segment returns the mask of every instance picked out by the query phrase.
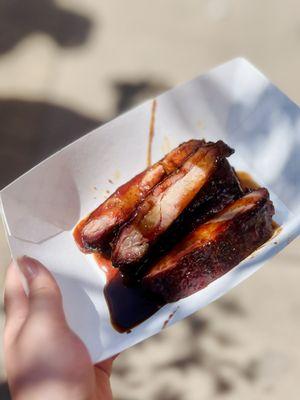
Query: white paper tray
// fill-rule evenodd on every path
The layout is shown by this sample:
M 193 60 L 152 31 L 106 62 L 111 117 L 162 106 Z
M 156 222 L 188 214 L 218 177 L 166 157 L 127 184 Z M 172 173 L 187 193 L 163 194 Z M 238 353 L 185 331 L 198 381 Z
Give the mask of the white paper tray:
M 290 100 L 253 66 L 244 59 L 239 58 L 222 65 L 203 75 L 158 97 L 153 152 L 153 161 L 161 158 L 166 151 L 191 138 L 222 139 L 237 151 L 229 160 L 237 169 L 249 172 L 256 181 L 269 188 L 276 211 L 276 220 L 283 227 L 275 239 L 270 241 L 241 264 L 199 292 L 176 303 L 167 305 L 129 334 L 119 334 L 112 326 L 103 293 L 105 278 L 92 256 L 83 255 L 76 246 L 72 234 L 72 229 L 78 221 L 96 207 L 106 197 L 106 190 L 112 191 L 135 174 L 145 168 L 151 107 L 151 101 L 147 102 L 76 141 L 40 164 L 1 191 L 2 210 L 10 246 L 14 259 L 25 254 L 36 258 L 46 265 L 55 276 L 62 290 L 67 318 L 71 326 L 86 344 L 94 362 L 105 359 L 160 331 L 171 312 L 177 310 L 169 325 L 187 316 L 221 296 L 260 268 L 266 260 L 278 252 L 300 233 L 300 111 L 297 105 Z

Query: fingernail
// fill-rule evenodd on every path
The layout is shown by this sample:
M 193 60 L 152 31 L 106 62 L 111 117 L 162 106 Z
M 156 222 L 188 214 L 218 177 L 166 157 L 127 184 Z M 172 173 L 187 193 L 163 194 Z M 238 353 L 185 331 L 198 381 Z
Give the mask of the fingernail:
M 32 281 L 36 276 L 37 275 L 39 270 L 39 266 L 37 261 L 29 257 L 25 256 L 22 256 L 24 257 L 18 259 L 18 264 L 22 273 L 23 273 L 25 277 L 28 282 Z

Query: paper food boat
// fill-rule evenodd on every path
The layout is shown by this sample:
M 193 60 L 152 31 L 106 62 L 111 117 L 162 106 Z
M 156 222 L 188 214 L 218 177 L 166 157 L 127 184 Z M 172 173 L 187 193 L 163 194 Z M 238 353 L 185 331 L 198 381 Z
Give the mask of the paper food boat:
M 191 138 L 222 139 L 237 151 L 229 160 L 236 169 L 249 172 L 256 181 L 269 189 L 276 209 L 275 220 L 282 226 L 277 236 L 232 270 L 212 283 L 206 288 L 176 303 L 166 305 L 150 318 L 127 334 L 118 333 L 111 324 L 108 309 L 103 294 L 105 276 L 91 255 L 81 254 L 74 241 L 72 231 L 77 222 L 102 202 L 107 195 L 106 191 L 112 192 L 121 184 L 145 168 L 146 163 L 150 117 L 152 104 L 151 100 L 97 129 L 66 147 L 34 168 L 1 191 L 2 213 L 12 254 L 16 258 L 25 254 L 38 259 L 53 273 L 62 290 L 65 310 L 69 324 L 86 344 L 94 362 L 103 360 L 159 332 L 172 313 L 177 310 L 167 324 L 172 324 L 198 310 L 218 298 L 252 274 L 300 233 L 300 109 L 254 67 L 244 59 L 239 58 L 218 67 L 208 73 L 157 97 L 155 132 L 153 143 L 153 162 L 162 157 L 166 151 Z

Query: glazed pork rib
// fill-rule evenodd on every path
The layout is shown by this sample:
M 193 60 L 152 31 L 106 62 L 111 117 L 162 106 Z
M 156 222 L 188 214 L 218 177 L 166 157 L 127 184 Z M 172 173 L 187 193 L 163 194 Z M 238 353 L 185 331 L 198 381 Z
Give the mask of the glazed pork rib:
M 234 151 L 221 140 L 216 143 L 208 143 L 202 146 L 186 160 L 184 164 L 172 174 L 167 177 L 155 187 L 139 206 L 133 218 L 121 229 L 113 246 L 112 257 L 113 265 L 119 268 L 124 277 L 130 280 L 138 279 L 138 275 L 142 272 L 148 260 L 167 251 L 181 238 L 192 229 L 194 224 L 198 224 L 222 209 L 231 201 L 241 196 L 242 191 L 236 175 L 226 159 Z
M 92 212 L 86 220 L 81 222 L 78 227 L 80 231 L 78 236 L 80 239 L 77 243 L 83 252 L 88 252 L 100 250 L 109 253 L 109 243 L 114 234 L 121 225 L 129 219 L 131 215 L 138 205 L 153 188 L 157 184 L 164 178 L 175 170 L 192 154 L 200 147 L 205 144 L 205 140 L 192 140 L 183 143 L 169 153 L 161 160 L 138 175 L 123 185 L 96 209 Z
M 145 290 L 152 293 L 164 302 L 173 302 L 190 295 L 197 291 L 206 287 L 209 283 L 223 275 L 235 266 L 271 237 L 273 231 L 272 220 L 274 209 L 267 190 L 262 188 L 245 195 L 232 203 L 212 219 L 197 228 L 178 244 L 146 273 L 141 283 Z

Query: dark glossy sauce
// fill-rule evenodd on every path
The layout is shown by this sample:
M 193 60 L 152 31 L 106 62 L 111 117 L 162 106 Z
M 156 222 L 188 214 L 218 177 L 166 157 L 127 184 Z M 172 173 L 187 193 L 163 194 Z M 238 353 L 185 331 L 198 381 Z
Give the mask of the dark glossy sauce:
M 104 294 L 110 313 L 111 323 L 118 332 L 122 333 L 126 332 L 129 333 L 131 329 L 138 325 L 150 317 L 162 307 L 162 305 L 152 299 L 145 297 L 142 289 L 137 287 L 126 287 L 118 270 L 113 267 L 110 260 L 106 259 L 103 255 L 95 254 L 95 258 L 99 266 L 106 273 L 106 284 L 104 290 Z
M 150 121 L 149 136 L 148 142 L 147 159 L 147 165 L 149 168 L 152 164 L 152 145 L 154 136 L 155 126 L 155 121 L 156 107 L 157 103 L 155 99 L 154 99 L 152 103 L 151 117 Z

